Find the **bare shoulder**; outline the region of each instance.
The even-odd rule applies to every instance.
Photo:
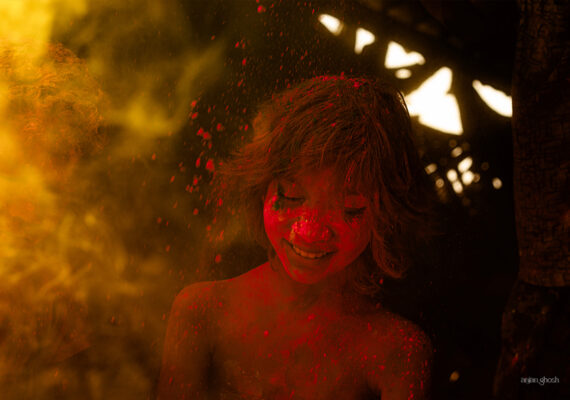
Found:
[[[212,332],[212,321],[215,321],[217,306],[219,302],[220,285],[216,282],[204,282],[190,285],[186,287],[176,296],[171,309],[165,338],[162,365],[158,390],[159,399],[203,398],[204,392],[207,388],[208,382],[207,370],[215,344],[215,338]]]
[[[382,311],[375,317],[372,330],[377,334],[368,336],[371,347],[376,346],[376,350],[383,355],[376,365],[372,365],[373,370],[379,372],[370,375],[369,384],[373,389],[382,392],[382,398],[387,400],[412,398],[417,399],[427,398],[429,387],[433,349],[430,338],[418,325],[396,314],[386,311]]]

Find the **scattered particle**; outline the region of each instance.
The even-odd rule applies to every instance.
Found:
[[[266,11],[266,8],[264,6],[260,5],[259,7],[258,5],[257,11],[258,13],[262,13]]]
[[[191,119],[193,120],[197,118],[198,117],[198,113],[196,112],[195,112],[191,114]]]
[[[151,158],[153,161],[156,160],[157,157],[155,153],[153,153],[151,157]]]
[[[212,159],[209,159],[206,164],[206,168],[209,172],[213,172],[215,168],[214,163]]]
[[[265,330],[264,332],[264,336],[268,336],[269,333],[268,330]]]
[[[165,251],[167,252],[170,252],[171,246],[170,245],[166,245],[165,247]]]
[[[201,163],[200,157],[198,157],[195,164],[196,168],[200,167],[200,163]]]
[[[170,182],[170,183],[174,182],[175,178],[174,174],[172,177],[171,175]]]
[[[198,215],[199,211],[196,207],[193,211],[193,215]]]
[[[225,129],[223,125],[220,123],[219,122],[216,126],[216,130],[219,132],[223,131]]]
[[[214,262],[216,263],[220,263],[222,259],[222,258],[221,254],[217,254],[215,257]]]
[[[245,66],[247,61],[246,62],[246,58],[243,58],[242,62],[242,66]]]
[[[449,381],[451,382],[455,382],[459,379],[460,375],[458,371],[454,371],[450,374]]]

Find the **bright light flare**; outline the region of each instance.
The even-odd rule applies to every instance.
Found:
[[[451,170],[448,170],[446,175],[448,179],[450,182],[454,182],[458,180],[458,176],[457,172],[453,169],[449,169]]]
[[[412,76],[412,72],[408,69],[402,68],[404,69],[399,69],[395,72],[395,76],[399,79],[406,79]]]
[[[482,84],[479,80],[475,80],[472,85],[473,87],[482,99],[492,110],[501,115],[507,117],[512,117],[512,98],[503,92],[492,87],[491,86]]]
[[[420,85],[420,87],[405,97],[410,115],[419,117],[419,122],[427,126],[445,133],[459,135],[463,132],[459,109],[455,96],[448,93],[451,86],[452,78],[452,71],[446,67],[442,67],[433,75]]]
[[[395,69],[418,64],[422,66],[425,62],[423,55],[419,53],[414,51],[408,52],[403,46],[396,42],[390,41],[388,45],[385,61],[385,68],[390,69]]]
[[[318,18],[319,22],[325,26],[330,32],[336,36],[338,36],[341,32],[344,26],[344,24],[337,18],[327,14],[321,14]]]
[[[458,168],[459,172],[463,173],[467,171],[472,166],[473,162],[472,158],[470,157],[465,157],[460,163],[459,161]]]
[[[371,32],[367,30],[362,28],[358,28],[356,32],[356,38],[354,50],[356,54],[361,54],[364,48],[365,47],[371,44],[375,41],[375,35]]]
[[[462,174],[461,179],[464,185],[467,186],[474,182],[475,178],[475,174],[474,173],[470,171],[467,171]]]
[[[501,188],[503,184],[501,180],[497,177],[495,177],[494,179],[493,177],[492,183],[493,187],[498,190],[499,189]]]
[[[461,194],[463,191],[463,186],[460,181],[456,181],[452,183],[452,186],[454,190],[457,194]]]

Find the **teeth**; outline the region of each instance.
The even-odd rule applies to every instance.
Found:
[[[294,245],[292,245],[293,250],[299,255],[305,258],[314,259],[320,258],[328,254],[327,252],[313,253],[309,253],[304,251],[300,249]]]

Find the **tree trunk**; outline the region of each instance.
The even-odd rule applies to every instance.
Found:
[[[519,274],[503,314],[502,329],[503,346],[495,378],[494,395],[501,399],[537,399],[570,397],[568,379],[570,375],[568,346],[570,332],[569,305],[570,277],[569,228],[570,224],[568,171],[570,165],[568,133],[570,129],[570,2],[563,0],[519,0],[520,18],[512,88],[513,106],[514,195],[517,236],[519,251]],[[529,382],[525,378],[537,378],[537,382]]]

